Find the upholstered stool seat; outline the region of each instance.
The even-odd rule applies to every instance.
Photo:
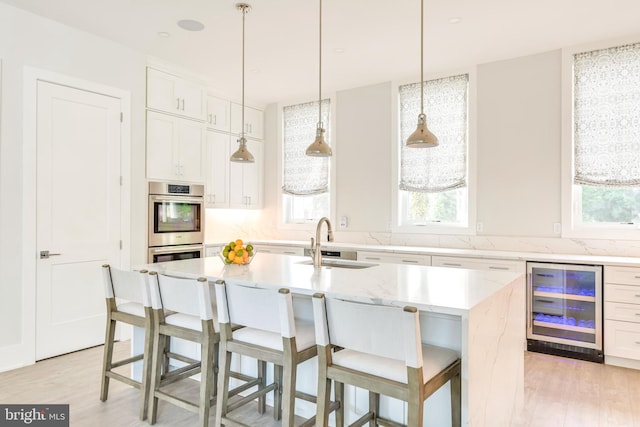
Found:
[[[451,407],[451,426],[459,427],[461,423],[461,362],[456,351],[421,343],[420,325],[417,308],[411,307],[395,307],[327,297],[323,294],[315,294],[313,298],[313,308],[318,348],[318,403],[317,426],[328,426],[330,384],[335,383],[335,398],[339,405],[336,415],[336,427],[344,427],[344,409],[343,400],[345,383],[369,390],[369,412],[350,425],[361,426],[368,422],[371,426],[382,425],[401,425],[396,421],[381,418],[379,411],[380,394],[408,402],[407,415],[408,426],[419,427],[423,425],[424,401],[446,383],[450,383]]]
[[[149,278],[154,324],[153,347],[153,362],[150,389],[149,420],[152,425],[157,421],[158,401],[162,400],[199,414],[199,426],[206,427],[209,422],[210,409],[215,403],[215,385],[217,373],[219,333],[208,282],[206,278],[192,279],[178,278],[151,272]],[[183,398],[164,387],[174,382],[187,379],[196,374],[200,374],[199,399],[195,402]],[[199,360],[171,352],[167,353],[167,341],[174,337],[200,344],[201,350]],[[186,363],[186,366],[172,369],[167,365],[163,366],[162,361],[171,359]]]
[[[315,403],[316,397],[304,393],[296,392],[296,373],[297,365],[315,356],[316,351],[314,326],[309,322],[304,322],[294,319],[292,297],[288,289],[270,289],[227,283],[219,280],[216,284],[216,294],[221,332],[221,344],[220,375],[218,381],[218,396],[219,400],[216,410],[216,426],[241,426],[242,424],[229,417],[229,413],[240,406],[258,398],[258,412],[263,413],[265,409],[264,395],[274,391],[274,418],[282,420],[282,425],[290,427],[294,426],[296,397]],[[228,389],[230,373],[229,369],[232,353],[254,358],[259,361],[258,378],[246,385],[251,387],[258,385],[258,390],[246,396],[231,401]],[[265,371],[267,362],[274,364],[274,383],[266,384]],[[312,418],[301,424],[305,426],[313,426],[316,419]],[[231,328],[231,324],[242,327],[234,331]]]
[[[114,379],[140,389],[140,419],[144,420],[147,416],[148,398],[150,386],[150,375],[152,352],[153,321],[149,291],[146,277],[148,273],[144,270],[139,272],[122,270],[104,264],[102,268],[106,299],[107,315],[101,385],[100,400],[107,401],[110,379]],[[117,322],[139,327],[145,331],[145,342],[143,348],[143,353],[118,361],[113,361],[113,355],[116,327]],[[119,367],[125,366],[138,361],[142,361],[142,371],[140,380],[113,370]]]

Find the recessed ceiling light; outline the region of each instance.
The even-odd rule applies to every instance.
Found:
[[[165,31],[160,31],[162,32],[158,32],[157,34],[159,37],[166,38],[170,37],[170,33]]]
[[[461,22],[462,18],[458,17],[452,17],[449,19],[449,23],[452,24],[456,24]]]
[[[184,19],[186,20],[181,20],[177,22],[177,25],[183,29],[184,29],[188,31],[202,31],[204,28],[204,24],[198,21],[189,19]]]

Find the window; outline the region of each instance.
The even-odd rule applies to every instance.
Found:
[[[432,148],[408,148],[405,144],[406,139],[415,129],[421,105],[420,83],[404,85],[399,87],[400,131],[399,139],[400,149],[400,159],[398,203],[398,221],[400,226],[455,227],[468,227],[468,144],[468,94],[469,78],[468,74],[454,76],[427,81],[424,88],[425,112],[429,129],[439,138],[439,146]]]
[[[318,101],[288,106],[283,107],[282,192],[282,223],[287,224],[301,224],[315,222],[324,216],[329,216],[330,202],[329,172],[330,164],[330,158],[311,157],[305,155],[306,148],[315,140],[318,117]],[[322,120],[325,131],[325,139],[331,146],[330,100],[326,99],[321,102]]]
[[[573,54],[572,99],[572,187],[571,191],[572,205],[572,224],[574,229],[595,229],[606,230],[636,228],[640,225],[640,43],[577,53]]]

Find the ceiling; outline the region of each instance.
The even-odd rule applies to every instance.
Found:
[[[456,70],[471,65],[532,54],[592,41],[639,35],[640,1],[632,0],[425,0],[425,73]],[[5,3],[115,41],[202,76],[222,95],[236,99],[240,98],[242,14],[236,9],[234,0],[0,0]],[[416,0],[323,0],[323,38],[322,75],[323,97],[340,90],[388,81],[420,81],[420,2]],[[300,102],[316,99],[318,95],[318,0],[248,0],[253,9],[246,17],[246,103],[261,106],[277,101]],[[181,19],[195,19],[205,24],[204,30],[197,32],[183,30],[175,24]],[[451,18],[460,18],[460,23],[450,23]],[[160,37],[159,32],[169,33],[170,37]]]

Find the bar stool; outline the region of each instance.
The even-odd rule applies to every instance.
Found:
[[[110,379],[114,379],[140,389],[140,419],[144,420],[147,416],[152,347],[153,323],[149,292],[146,279],[147,271],[143,270],[138,272],[115,269],[106,264],[102,268],[106,300],[107,315],[103,362],[102,366],[100,400],[107,401]],[[117,321],[142,328],[145,332],[145,339],[143,353],[118,361],[113,362],[113,353],[116,327]],[[129,376],[118,373],[112,370],[142,360],[143,362],[141,380],[139,381]]]
[[[400,425],[396,422],[379,417],[379,395],[381,394],[408,402],[408,426],[415,427],[423,425],[423,408],[425,400],[447,382],[451,382],[451,410],[452,426],[461,426],[461,363],[456,351],[421,343],[419,317],[416,307],[395,307],[349,301],[335,298],[326,298],[323,293],[313,295],[313,308],[319,361],[317,426],[328,426],[328,405],[331,381],[336,382],[336,400],[341,402],[336,415],[336,427],[344,426],[344,408],[341,401],[344,394],[343,388],[346,383],[369,390],[369,412],[352,424],[360,426],[368,422],[372,425]]]
[[[215,393],[215,384],[218,360],[219,335],[216,331],[216,320],[211,298],[209,284],[207,278],[190,279],[173,277],[150,271],[148,276],[149,280],[154,322],[152,371],[150,384],[149,423],[154,424],[157,419],[158,398],[199,414],[199,426],[208,427],[210,409],[216,400],[211,398]],[[168,391],[165,386],[190,377],[201,373],[199,396],[198,402],[192,402]],[[171,352],[165,355],[168,346],[166,341],[173,337],[183,339],[200,344],[201,348],[200,361]],[[188,365],[171,370],[163,367],[162,359],[166,358],[182,361]]]
[[[216,408],[216,426],[242,426],[242,424],[229,418],[228,413],[258,397],[258,412],[264,413],[264,395],[274,390],[274,419],[282,419],[282,425],[291,427],[294,423],[295,397],[315,403],[316,397],[296,391],[296,373],[297,365],[315,356],[317,351],[315,343],[313,324],[294,320],[292,298],[288,289],[277,290],[246,286],[217,281],[215,286],[220,326],[221,345],[220,375],[218,382],[218,404]],[[257,379],[246,384],[246,389],[258,385],[258,390],[238,400],[231,402],[228,390],[229,385],[231,353],[249,356],[260,361]],[[274,382],[267,386],[265,376],[266,361],[274,364]],[[315,416],[301,424],[305,426],[314,425]],[[243,327],[232,332],[231,324]]]

